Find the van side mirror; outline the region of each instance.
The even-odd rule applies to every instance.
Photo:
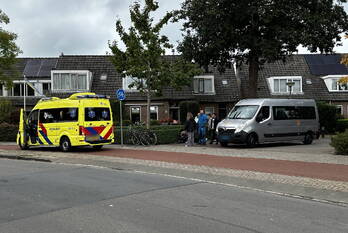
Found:
[[[258,123],[262,121],[263,119],[263,118],[262,114],[260,114],[256,117],[255,121],[256,119],[256,123],[257,121]]]

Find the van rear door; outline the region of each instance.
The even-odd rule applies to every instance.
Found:
[[[112,133],[112,124],[111,111],[109,106],[84,106],[84,127],[83,131],[85,136],[85,141],[89,143],[94,144],[109,142],[109,138]]]

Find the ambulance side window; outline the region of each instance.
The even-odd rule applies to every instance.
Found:
[[[78,108],[60,108],[62,109],[57,109],[59,116],[58,121],[61,122],[73,122],[78,120]]]
[[[57,109],[41,109],[40,112],[39,117],[40,123],[53,123],[57,122],[58,118]]]

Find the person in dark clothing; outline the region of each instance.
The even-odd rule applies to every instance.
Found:
[[[212,144],[216,139],[216,144],[218,144],[218,141],[216,135],[216,129],[219,122],[219,120],[217,118],[215,113],[213,113],[211,119],[210,117],[208,127],[210,134],[210,140],[211,138],[210,144]]]
[[[188,138],[186,142],[186,147],[189,146],[193,146],[194,144],[194,133],[196,129],[196,123],[191,112],[188,112],[187,114],[187,118],[185,123],[185,127],[184,130],[186,131]]]

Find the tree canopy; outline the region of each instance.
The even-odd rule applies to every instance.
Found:
[[[16,75],[16,72],[13,66],[16,62],[16,58],[19,53],[21,52],[17,45],[16,46],[15,40],[17,39],[17,35],[4,29],[4,24],[8,24],[10,21],[8,16],[0,9],[0,81],[4,81],[6,82],[10,81],[10,76]]]
[[[179,17],[185,19],[184,28],[185,34],[179,50],[183,53],[186,59],[193,59],[203,66],[210,64],[216,65],[222,70],[234,60],[249,63],[249,97],[256,97],[258,71],[264,62],[272,62],[279,59],[284,59],[296,51],[300,44],[311,52],[332,53],[335,46],[340,44],[342,33],[346,33],[348,29],[348,18],[342,4],[347,0],[314,0],[310,1],[294,0],[205,0],[185,0]]]
[[[122,49],[117,40],[109,44],[111,50],[113,55],[112,60],[115,65],[117,71],[125,77],[127,76],[133,78],[133,81],[129,87],[135,87],[141,92],[146,94],[148,103],[147,110],[147,125],[149,128],[150,120],[150,107],[151,97],[155,95],[161,95],[163,88],[170,86],[177,89],[185,85],[189,85],[194,75],[199,73],[200,71],[196,65],[179,57],[164,57],[166,49],[172,49],[173,45],[169,43],[168,37],[160,33],[163,26],[167,24],[174,16],[173,12],[167,12],[165,16],[155,23],[151,13],[159,9],[158,2],[152,0],[145,0],[145,5],[142,9],[139,2],[135,2],[131,5],[130,10],[131,25],[127,32],[119,19],[116,23],[116,30],[126,49]]]

